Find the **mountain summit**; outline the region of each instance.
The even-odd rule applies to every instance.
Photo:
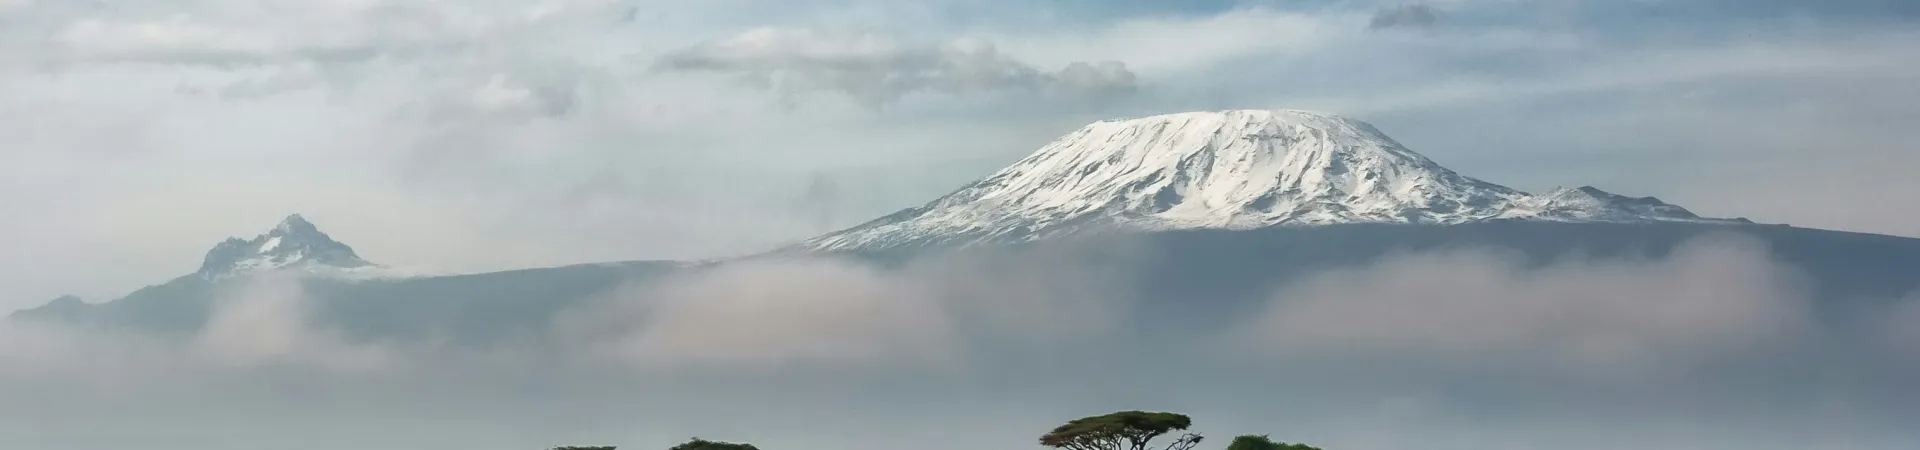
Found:
[[[299,214],[294,214],[287,217],[272,230],[248,240],[230,238],[218,244],[209,251],[196,275],[209,279],[218,279],[289,268],[329,274],[345,274],[381,268],[361,258],[350,247],[333,239]]]
[[[1085,230],[1249,229],[1276,226],[1312,226],[1357,223],[1452,224],[1497,220],[1576,222],[1745,222],[1702,218],[1682,208],[1653,198],[1628,198],[1587,186],[1537,195],[1460,175],[1408,149],[1365,122],[1324,113],[1289,110],[1232,110],[1182,113],[1094,123],[1058,139],[1011,166],[931,203],[801,243],[800,247],[813,250],[880,249],[907,246],[1025,241]]]

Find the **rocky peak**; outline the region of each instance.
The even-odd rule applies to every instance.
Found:
[[[197,274],[210,279],[235,276],[292,267],[305,267],[351,269],[370,267],[374,265],[358,257],[350,247],[333,239],[301,215],[295,214],[287,217],[271,230],[250,239],[230,238],[218,244],[208,252]]]

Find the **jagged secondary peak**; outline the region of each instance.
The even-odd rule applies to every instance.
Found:
[[[1625,220],[1704,220],[1674,205],[1647,203],[1594,190],[1537,196],[1458,174],[1410,150],[1367,123],[1326,113],[1292,110],[1231,110],[1169,114],[1093,123],[1060,138],[1010,166],[936,201],[800,244],[809,249],[871,249],[910,245],[1028,240],[1092,229],[1154,230],[1192,228],[1246,229],[1273,226],[1308,226],[1353,223],[1447,224],[1500,219],[1568,221]]]
[[[287,217],[271,230],[248,240],[230,238],[220,243],[208,252],[197,275],[211,279],[243,275],[292,267],[315,269],[361,269],[378,267],[362,259],[348,246],[333,239],[298,213]]]
[[[1559,221],[1626,222],[1656,220],[1679,221],[1700,221],[1752,223],[1744,218],[1730,219],[1716,219],[1704,218],[1681,206],[1668,203],[1654,197],[1628,197],[1607,192],[1591,186],[1583,186],[1575,188],[1557,188],[1544,194],[1532,196],[1518,202],[1502,217],[1509,218]]]

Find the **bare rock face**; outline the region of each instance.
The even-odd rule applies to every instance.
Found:
[[[312,272],[338,272],[342,274],[375,269],[380,267],[361,258],[348,246],[336,241],[297,213],[286,218],[273,229],[251,239],[230,238],[218,244],[208,252],[197,275],[207,279],[219,279],[285,269],[302,269]]]

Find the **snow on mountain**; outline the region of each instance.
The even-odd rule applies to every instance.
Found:
[[[1402,146],[1367,123],[1330,114],[1304,111],[1233,110],[1168,114],[1128,120],[1096,122],[1060,138],[999,172],[925,205],[803,242],[801,248],[818,250],[887,248],[920,245],[1026,241],[1087,230],[1249,229],[1276,226],[1313,226],[1355,223],[1453,224],[1495,220],[1579,222],[1745,222],[1704,218],[1653,198],[1628,198],[1585,186],[1537,195],[1460,175]]]
[[[300,215],[296,214],[287,217],[272,230],[248,240],[230,238],[218,244],[209,251],[196,275],[211,280],[279,271],[297,271],[298,275],[349,279],[406,277],[416,275],[409,272],[371,263],[361,258],[347,245],[334,240]]]

